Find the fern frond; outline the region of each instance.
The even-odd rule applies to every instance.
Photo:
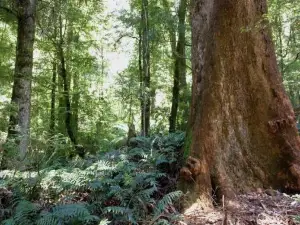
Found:
[[[154,216],[157,216],[161,214],[166,208],[168,206],[173,204],[173,201],[177,200],[184,194],[180,191],[175,191],[170,193],[169,193],[166,195],[158,202],[154,211]]]
[[[104,213],[111,213],[121,215],[126,215],[130,213],[130,210],[126,207],[121,207],[113,206],[109,206],[111,207],[107,207],[104,209]]]
[[[164,219],[160,219],[155,223],[153,224],[156,225],[171,225],[171,223],[168,223],[170,222]]]
[[[112,222],[106,219],[103,220],[101,220],[99,224],[100,225],[108,225]]]
[[[50,213],[48,213],[44,215],[37,221],[37,225],[54,225],[59,224],[60,221],[53,215]]]
[[[2,223],[0,224],[5,225],[17,225],[14,220],[15,219],[12,218],[2,221]]]
[[[86,217],[90,215],[90,214],[87,208],[82,204],[69,204],[65,205],[61,205],[57,206],[52,209],[52,214],[58,218],[63,218],[61,219],[76,217]]]

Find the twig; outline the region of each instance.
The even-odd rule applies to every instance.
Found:
[[[0,4],[0,9],[1,9],[10,14],[16,17],[17,19],[18,17],[17,13],[13,10],[4,6],[1,6]]]
[[[224,215],[223,222],[222,220],[222,225],[227,225],[228,220],[227,222],[228,219],[227,218],[227,211],[225,207],[225,197],[226,196],[222,195],[222,204]]]
[[[266,212],[270,212],[262,202],[260,200],[260,203],[263,208]]]

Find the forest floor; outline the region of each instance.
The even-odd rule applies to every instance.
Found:
[[[300,224],[300,200],[299,202],[300,195],[289,196],[289,195],[272,190],[263,191],[259,190],[258,192],[241,195],[238,196],[236,202],[226,209],[222,207],[218,207],[210,210],[193,210],[184,214],[185,221],[181,224],[194,225],[210,225],[208,224],[217,225],[293,225]]]

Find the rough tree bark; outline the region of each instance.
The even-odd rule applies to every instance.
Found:
[[[211,205],[213,191],[217,194],[218,200],[225,195],[225,199],[234,199],[236,193],[271,187],[282,190],[295,191],[300,191],[300,142],[295,123],[295,116],[290,102],[284,90],[281,77],[277,66],[274,48],[270,36],[268,25],[263,16],[267,11],[266,0],[250,0],[246,1],[232,0],[194,0],[192,7],[192,57],[193,79],[191,112],[189,121],[191,128],[188,135],[185,156],[189,156],[185,167],[181,168],[182,187],[185,191],[189,189],[188,200],[189,205],[206,205]]]
[[[33,49],[35,33],[35,22],[36,4],[36,0],[25,0],[21,1],[16,1],[16,8],[18,25],[17,38],[17,43],[15,67],[14,80],[13,85],[11,102],[13,106],[16,106],[16,113],[12,113],[9,118],[8,141],[14,140],[19,150],[19,157],[22,161],[26,155],[29,139],[30,118],[31,98],[31,86],[32,80],[33,58]],[[2,164],[5,168],[6,153],[4,153]]]

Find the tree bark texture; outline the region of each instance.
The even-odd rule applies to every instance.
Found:
[[[190,204],[197,202],[211,204],[212,193],[216,194],[219,199],[223,196],[227,199],[234,199],[236,193],[271,187],[283,190],[300,191],[300,142],[295,123],[295,116],[290,102],[284,89],[276,61],[275,53],[267,22],[262,18],[267,12],[266,0],[250,0],[246,1],[232,0],[194,0],[192,7],[192,65],[193,73],[192,102],[189,122],[191,129],[188,134],[185,156],[189,156],[185,167],[181,168],[182,186],[184,190],[189,190],[188,200]]]
[[[8,140],[12,140],[15,139],[19,152],[20,159],[24,159],[27,150],[29,139],[30,119],[31,97],[32,69],[33,71],[33,49],[35,34],[35,22],[36,4],[36,0],[24,0],[22,1],[17,1],[16,3],[18,27],[17,36],[17,41],[16,56],[14,78],[11,101],[12,105],[16,107],[16,112],[11,114],[9,120]]]

